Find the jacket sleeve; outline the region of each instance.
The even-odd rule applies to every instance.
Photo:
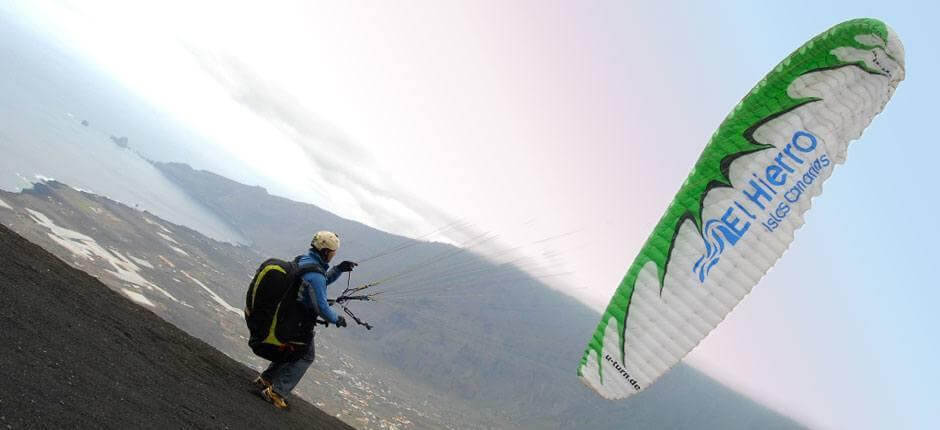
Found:
[[[332,284],[335,281],[341,276],[343,272],[339,271],[337,266],[333,266],[327,271],[326,278],[326,285]]]
[[[301,292],[301,299],[303,303],[307,308],[315,311],[326,320],[334,324],[338,321],[338,316],[332,309],[327,302],[326,287],[327,279],[322,275],[318,273],[307,273],[303,278],[304,281]]]

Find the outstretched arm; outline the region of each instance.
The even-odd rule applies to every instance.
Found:
[[[343,273],[338,266],[333,266],[327,271],[326,276],[326,281],[325,285],[331,284],[339,278]]]
[[[328,285],[332,283],[336,280],[341,276],[343,272],[349,272],[353,270],[358,264],[354,262],[350,261],[344,261],[339,264],[332,267],[328,270],[326,277],[327,278],[326,283]]]
[[[326,278],[318,273],[309,273],[304,276],[305,288],[303,288],[303,295],[302,299],[306,307],[310,309],[315,309],[320,316],[331,323],[336,324],[338,320],[338,316],[332,309],[327,302],[326,285]]]

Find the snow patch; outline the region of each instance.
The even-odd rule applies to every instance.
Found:
[[[174,244],[178,245],[180,244],[171,237],[164,233],[160,232],[157,233],[157,234],[164,239]]]
[[[167,233],[173,233],[161,224],[157,222],[153,221],[146,217],[144,217],[145,222],[158,227]],[[171,240],[173,239],[168,239]]]
[[[43,213],[26,208],[29,214],[37,224],[50,230],[49,237],[55,242],[77,256],[93,261],[97,258],[109,263],[114,270],[104,270],[108,273],[122,280],[134,285],[143,286],[160,292],[175,303],[179,301],[167,291],[152,283],[139,274],[140,268],[132,261],[116,251],[106,249],[100,245],[92,238],[83,234],[57,225]]]
[[[181,271],[181,273],[187,277],[203,289],[209,294],[212,299],[225,309],[235,313],[240,316],[244,315],[243,314],[242,310],[234,307],[230,305],[222,298],[204,284],[190,275],[185,271]]]
[[[140,265],[149,269],[154,269],[154,267],[149,261],[142,259],[137,258],[129,254],[128,253],[128,257],[136,263]]]
[[[11,210],[13,210],[13,207],[12,207],[4,201],[1,198],[0,201],[0,207],[5,208]]]
[[[170,248],[176,252],[181,254],[185,256],[189,256],[190,255],[183,250],[177,247],[170,245]]]
[[[121,289],[121,292],[125,294],[128,298],[137,303],[143,305],[152,307],[156,305],[148,299],[143,295],[134,291],[126,289]]]
[[[169,260],[165,257],[161,255],[159,255],[159,258],[166,264],[172,268],[175,268],[175,265]]]

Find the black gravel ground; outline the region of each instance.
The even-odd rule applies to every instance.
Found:
[[[281,411],[260,399],[251,383],[256,373],[114,292],[89,275],[75,269],[0,225],[0,429],[37,428],[106,428],[137,429],[202,428],[329,429],[350,427],[311,405],[293,398],[290,411]]]

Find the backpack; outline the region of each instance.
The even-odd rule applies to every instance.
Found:
[[[300,358],[312,339],[312,331],[316,318],[308,315],[310,311],[296,300],[303,275],[314,272],[325,275],[321,267],[315,263],[301,267],[298,263],[299,257],[290,262],[274,258],[264,261],[259,267],[251,281],[246,295],[245,318],[250,334],[248,343],[255,355],[274,362],[294,361]]]

